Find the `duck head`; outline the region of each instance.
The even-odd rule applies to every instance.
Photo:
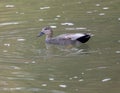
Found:
[[[48,37],[52,37],[53,33],[52,29],[50,28],[52,27],[44,27],[40,33],[39,32],[38,37],[40,37],[44,35],[44,34]]]

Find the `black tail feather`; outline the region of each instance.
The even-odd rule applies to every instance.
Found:
[[[79,41],[82,43],[86,43],[90,38],[91,36],[87,34],[84,35],[86,36],[83,36],[77,39]]]

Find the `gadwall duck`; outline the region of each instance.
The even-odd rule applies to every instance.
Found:
[[[86,34],[82,33],[72,33],[62,34],[58,36],[54,37],[53,36],[53,32],[51,27],[44,27],[40,33],[39,33],[38,37],[40,37],[44,35],[45,33],[46,37],[45,42],[49,44],[55,44],[62,45],[75,44],[79,42],[80,43],[86,43],[90,38],[91,37],[90,34],[84,33]]]

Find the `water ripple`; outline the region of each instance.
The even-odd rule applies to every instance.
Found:
[[[68,87],[66,86],[68,85],[62,84],[60,85],[59,86],[59,87],[64,88]]]
[[[12,21],[14,22],[8,22],[0,23],[0,27],[4,26],[13,25],[17,25],[21,23],[25,23],[20,21],[21,22],[16,22]]]
[[[41,10],[49,9],[51,7],[48,6],[44,6],[46,7],[40,7]]]
[[[111,78],[106,78],[102,80],[102,82],[106,82],[111,80]]]
[[[109,7],[103,7],[104,11],[105,10],[109,9]]]
[[[61,23],[61,25],[65,25],[72,26],[75,24],[70,22],[64,22],[66,23]]]
[[[13,5],[5,5],[6,8],[12,8],[16,6]]]
[[[11,88],[5,87],[1,87],[0,90],[3,91],[26,91],[30,92],[28,91],[36,92],[40,92],[40,91],[44,93],[46,92],[49,93],[47,92],[54,93],[66,93],[66,92],[58,90],[50,90],[44,89],[33,87],[34,88],[22,87],[9,87]]]
[[[20,23],[18,22],[7,22],[5,23],[0,23],[0,26],[12,25],[15,25]]]
[[[35,79],[27,77],[22,78],[20,77],[21,78],[17,77],[7,77],[8,80],[31,80],[29,81],[34,80],[35,80]]]

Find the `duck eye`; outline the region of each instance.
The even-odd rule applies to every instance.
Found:
[[[50,27],[45,27],[44,30],[50,30]]]

